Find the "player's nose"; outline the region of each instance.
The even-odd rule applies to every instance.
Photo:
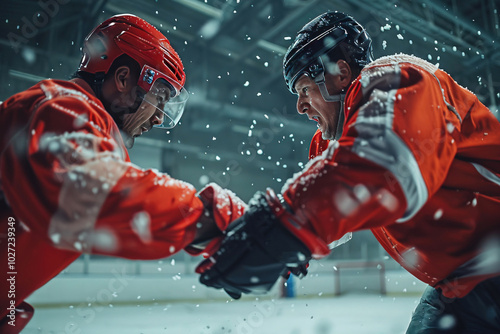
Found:
[[[164,114],[162,112],[158,111],[156,111],[152,116],[151,120],[151,124],[154,125],[159,125],[163,124],[164,118]]]
[[[297,104],[296,108],[298,113],[301,114],[306,114],[310,107],[308,102],[303,99],[305,98],[300,97],[299,96],[297,100]]]

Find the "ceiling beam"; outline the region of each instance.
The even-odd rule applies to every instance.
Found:
[[[270,42],[268,40],[274,37],[291,23],[302,17],[305,12],[316,6],[319,0],[312,0],[301,6],[296,9],[289,14],[285,16],[282,20],[269,30],[259,39],[251,45],[246,49],[241,52],[236,59],[238,61],[246,57],[258,47],[263,47],[265,48],[275,50],[283,54],[286,52],[286,48],[283,47]]]
[[[25,45],[27,46],[22,46],[28,48],[37,54],[45,56],[57,62],[73,62],[77,63],[79,61],[79,57],[68,56],[64,54],[59,54],[55,53],[51,50],[45,50],[39,47],[35,47],[30,45]],[[9,40],[1,39],[0,40],[0,45],[9,46],[7,47],[12,48],[12,44]],[[16,51],[12,50],[13,54]]]
[[[234,6],[232,1],[227,1],[222,12],[222,18],[218,20],[217,30],[209,36],[206,37],[207,40],[216,40],[220,37],[234,30],[234,25],[238,25],[242,20],[245,16],[248,11],[254,9],[254,4],[250,1],[237,2]],[[263,1],[259,2],[255,2],[259,5],[266,2]]]
[[[470,20],[466,19],[460,14],[452,14],[444,8],[441,4],[439,5],[432,1],[428,0],[423,0],[423,2],[435,12],[441,16],[440,19],[444,19],[450,22],[458,22],[461,27],[468,31],[471,35],[475,36],[478,40],[482,40],[487,46],[492,46],[495,40],[489,33],[480,27],[475,24],[471,23]],[[447,31],[443,31],[446,35],[450,35]],[[482,31],[480,35],[478,35],[478,31]]]
[[[31,74],[32,73],[27,73],[11,69],[9,69],[8,73],[10,76],[18,78],[29,82],[33,82],[36,83],[43,80],[48,79],[45,77],[43,77]]]
[[[198,12],[206,15],[212,18],[220,20],[223,16],[223,11],[214,7],[211,6],[201,1],[191,0],[173,0],[173,1],[182,5],[190,9],[194,10]]]

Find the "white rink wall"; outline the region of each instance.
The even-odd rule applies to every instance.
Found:
[[[295,298],[280,298],[283,281],[276,284],[270,293],[264,296],[245,296],[237,301],[231,299],[222,291],[207,288],[198,282],[198,275],[194,274],[195,265],[201,260],[181,253],[174,258],[157,261],[130,261],[113,258],[99,258],[86,261],[80,259],[32,295],[28,300],[36,309],[34,318],[21,334],[66,334],[70,333],[145,334],[176,333],[191,334],[326,334],[345,333],[368,334],[403,334],[425,286],[402,269],[391,259],[378,260],[387,268],[384,279],[387,295],[381,295],[380,271],[377,267],[345,269],[342,265],[357,262],[325,259],[311,262],[308,275],[301,280],[294,278]],[[340,296],[335,295],[338,279],[334,268],[340,268]]]
[[[338,297],[331,297],[290,299],[255,298],[251,300],[244,300],[221,302],[210,301],[197,303],[189,302],[159,302],[143,305],[129,305],[109,307],[85,307],[37,308],[34,317],[22,334],[182,334],[336,334],[340,333],[351,334],[404,334],[412,313],[418,302],[418,297],[404,296],[406,297],[379,296],[368,294],[349,293]]]
[[[198,275],[193,272],[197,261],[185,257],[186,261],[167,259],[163,261],[130,261],[119,259],[103,259],[86,261],[78,260],[63,272],[29,297],[27,301],[35,306],[55,306],[70,305],[77,306],[82,304],[95,303],[102,305],[116,304],[145,303],[153,303],[159,301],[174,301],[229,300],[228,296],[223,292],[205,287],[198,282]],[[308,275],[301,280],[294,278],[294,289],[296,297],[318,297],[335,295],[338,276],[333,274],[341,261],[323,260],[311,262]],[[340,269],[340,292],[381,295],[380,273],[378,268]],[[418,297],[427,286],[402,269],[390,269],[385,271],[385,282],[387,295],[402,296],[406,295]],[[280,296],[281,281],[273,287],[268,297],[274,298]]]

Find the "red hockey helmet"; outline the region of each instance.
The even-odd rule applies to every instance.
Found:
[[[138,86],[145,90],[146,96],[160,82],[167,85],[170,91],[169,99],[167,103],[162,102],[154,105],[168,117],[168,123],[164,123],[160,127],[170,128],[175,126],[182,115],[188,94],[184,88],[185,80],[185,75],[182,63],[180,58],[166,37],[153,26],[144,20],[136,16],[128,14],[112,16],[95,28],[85,39],[82,52],[83,56],[78,70],[94,74],[101,73],[107,73],[115,59],[124,54],[136,60],[142,70],[139,77]],[[149,98],[148,103],[153,99]]]

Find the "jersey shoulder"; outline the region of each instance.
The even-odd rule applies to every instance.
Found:
[[[101,101],[77,84],[71,81],[57,80],[48,80],[40,81],[39,86],[44,95],[44,97],[34,109],[48,109],[61,117],[74,119],[74,128],[76,129],[80,126],[82,126],[88,122],[99,131],[109,132],[114,123],[112,118],[104,107]]]

